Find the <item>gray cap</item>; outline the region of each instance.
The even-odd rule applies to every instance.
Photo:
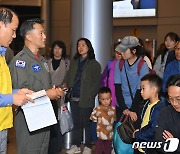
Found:
[[[139,43],[139,39],[133,36],[128,36],[124,37],[121,41],[121,43],[117,46],[115,50],[119,52],[124,52],[129,48],[130,48],[140,45]]]

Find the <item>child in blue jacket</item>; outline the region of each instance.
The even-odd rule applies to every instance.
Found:
[[[155,129],[157,124],[157,120],[160,112],[161,110],[165,105],[163,98],[160,99],[160,96],[162,84],[162,79],[155,74],[146,74],[141,80],[141,95],[145,101],[146,100],[147,100],[142,111],[141,118],[141,128],[134,131],[133,136],[137,142],[150,142],[154,141]],[[146,153],[148,153],[148,148],[143,149],[139,148],[138,147],[138,151],[143,154],[146,150]]]

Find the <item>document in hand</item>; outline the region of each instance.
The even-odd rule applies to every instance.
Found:
[[[57,122],[53,108],[51,102],[49,98],[46,94],[45,90],[41,90],[41,91],[36,92],[30,95],[27,96],[31,97],[34,101],[34,103],[29,102],[22,106],[27,124],[28,128],[30,132],[46,127],[57,123]]]

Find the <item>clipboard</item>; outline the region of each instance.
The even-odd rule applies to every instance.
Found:
[[[28,128],[30,132],[35,131],[42,128],[47,127],[51,125],[53,125],[57,123],[56,117],[50,100],[48,96],[46,94],[45,90],[41,90],[41,91],[36,92],[28,96],[34,100],[34,103],[29,102],[27,103],[21,107],[23,110],[25,117]]]

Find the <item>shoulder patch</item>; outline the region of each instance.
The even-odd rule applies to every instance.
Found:
[[[15,65],[16,67],[21,68],[25,68],[26,66],[26,62],[22,60],[16,60]]]
[[[40,65],[38,64],[36,64],[32,66],[32,70],[35,72],[39,72],[41,69]]]

